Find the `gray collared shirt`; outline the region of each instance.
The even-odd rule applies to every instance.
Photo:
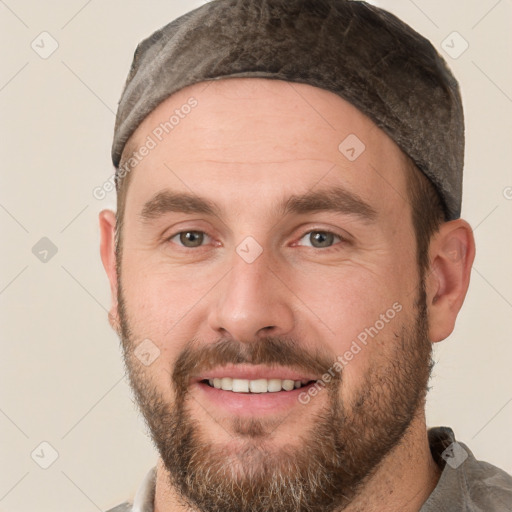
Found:
[[[500,469],[488,463],[476,460],[472,453],[464,443],[456,441],[452,429],[445,427],[435,427],[428,430],[428,435],[430,447],[434,460],[443,470],[437,485],[419,512],[512,512],[512,476]],[[153,467],[147,474],[136,494],[133,503],[126,502],[106,512],[154,512],[154,506],[156,467]]]

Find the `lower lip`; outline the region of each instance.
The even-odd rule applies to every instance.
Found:
[[[289,391],[272,392],[262,393],[240,393],[214,388],[203,382],[197,382],[192,386],[197,388],[200,393],[204,395],[207,401],[233,414],[246,415],[257,415],[275,413],[280,413],[288,410],[298,405],[303,406],[299,399],[300,394],[307,392],[316,383],[313,382],[305,386]]]

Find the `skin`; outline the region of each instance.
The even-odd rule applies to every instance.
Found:
[[[296,405],[287,416],[278,412],[267,417],[226,417],[192,387],[182,389],[184,417],[198,421],[197,428],[210,447],[220,448],[235,475],[242,479],[249,467],[257,475],[264,465],[258,457],[242,460],[240,455],[247,446],[277,462],[285,445],[298,455],[303,448],[300,437],[315,431],[319,416],[340,403],[348,418],[367,419],[369,439],[373,428],[377,434],[376,448],[383,437],[378,423],[396,421],[392,408],[400,381],[418,389],[403,396],[415,407],[393,446],[386,448],[359,483],[345,490],[347,499],[326,510],[418,512],[439,480],[440,470],[432,459],[427,441],[424,395],[429,359],[428,351],[417,353],[405,333],[413,331],[419,316],[417,303],[422,289],[405,174],[406,157],[393,141],[356,108],[330,92],[306,85],[259,79],[231,79],[186,87],[159,105],[140,125],[129,142],[135,148],[192,95],[199,105],[133,169],[127,197],[121,261],[117,261],[121,276],[116,273],[115,213],[107,209],[100,213],[101,255],[113,295],[109,320],[124,342],[126,364],[149,420],[157,413],[148,406],[150,396],[157,397],[170,414],[181,407],[174,367],[191,340],[198,341],[198,353],[222,339],[252,355],[251,348],[270,337],[293,340],[299,360],[335,361],[366,327],[371,326],[396,302],[403,308],[343,369],[341,378],[304,405]],[[426,322],[423,339],[429,344],[443,340],[451,333],[468,288],[475,247],[470,225],[461,219],[444,223],[428,248],[431,264],[424,279]],[[305,214],[279,215],[274,206],[292,195],[339,185],[360,197],[376,211],[376,219],[369,223],[354,215],[322,211]],[[147,224],[139,217],[145,203],[164,188],[197,194],[214,202],[222,210],[219,216],[172,212]],[[155,512],[177,512],[197,510],[182,499],[162,458],[157,465]],[[149,337],[161,353],[150,366],[143,366],[133,355],[136,345]],[[367,148],[351,163],[337,148],[349,134],[356,134]],[[262,254],[249,265],[235,249],[249,235],[262,247]],[[189,230],[208,234],[200,248],[185,248],[174,234]],[[409,383],[408,376],[390,363],[399,368],[414,360],[425,379]],[[335,232],[331,247],[315,247],[310,232]],[[367,392],[368,404],[358,418],[353,403]],[[383,382],[392,371],[397,383],[367,389],[369,382]],[[259,437],[248,433],[251,418],[259,429]],[[340,421],[338,432],[347,433]]]

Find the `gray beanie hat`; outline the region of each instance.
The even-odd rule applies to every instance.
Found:
[[[392,138],[434,185],[444,202],[447,220],[459,218],[461,210],[464,151],[464,124],[462,104],[458,84],[442,58],[428,41],[392,14],[361,1],[349,0],[213,0],[166,25],[139,44],[118,107],[112,151],[113,164],[118,169],[125,143],[147,115],[172,94],[185,87],[200,82],[231,77],[267,78],[307,84],[333,92],[354,105]]]

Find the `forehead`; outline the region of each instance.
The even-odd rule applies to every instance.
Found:
[[[194,193],[227,200],[239,197],[242,205],[248,198],[254,199],[256,191],[261,199],[283,198],[283,194],[304,192],[319,184],[341,186],[388,210],[400,200],[406,202],[405,171],[406,157],[394,142],[367,117],[352,105],[333,93],[308,85],[272,80],[243,78],[205,82],[188,87],[174,94],[158,106],[142,123],[131,138],[125,150],[125,161],[133,152],[138,158],[132,163],[130,194],[135,206],[165,187],[192,189]],[[146,145],[150,150],[140,151]]]

